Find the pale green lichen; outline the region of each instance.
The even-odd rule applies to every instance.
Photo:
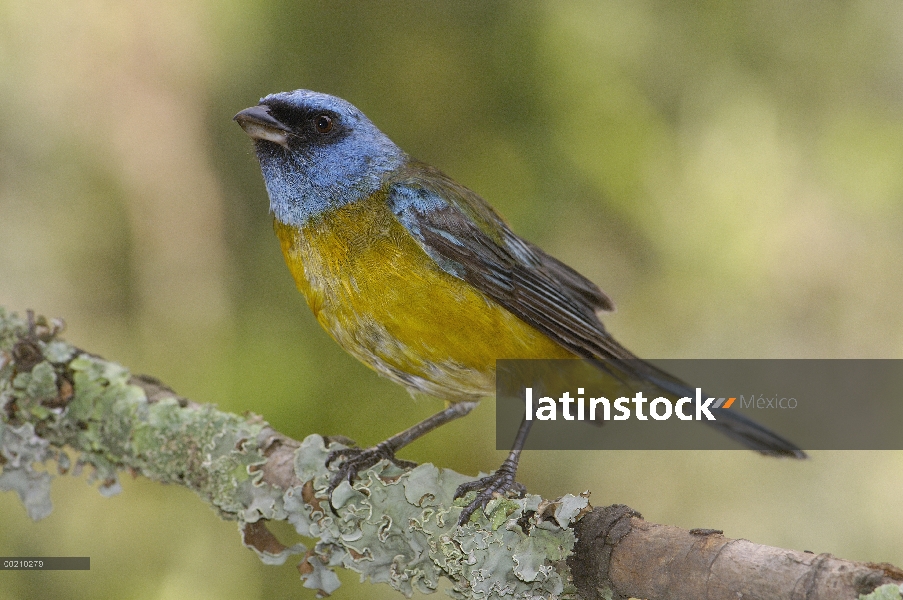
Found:
[[[118,491],[117,472],[128,467],[153,480],[184,485],[196,491],[227,517],[249,520],[278,517],[282,492],[257,485],[249,469],[266,461],[254,441],[265,424],[215,410],[212,406],[188,405],[174,396],[149,403],[142,388],[129,382],[132,374],[120,365],[80,352],[66,343],[29,333],[29,323],[3,310],[0,314],[0,407],[0,449],[3,489],[15,489],[21,497],[30,499],[26,506],[30,516],[39,518],[49,513],[48,489],[50,474],[36,472],[33,465],[55,459],[66,468],[69,460],[61,449],[67,445],[80,453],[74,470],[92,466],[90,481],[100,481],[100,492],[108,494]],[[16,343],[38,349],[45,360],[23,367],[13,361]],[[40,327],[46,321],[40,318],[34,322]]]
[[[544,503],[537,495],[519,499],[500,498],[490,502],[485,513],[461,528],[456,524],[464,501],[453,502],[454,489],[469,478],[428,464],[404,472],[384,462],[369,470],[351,485],[344,483],[333,492],[332,505],[339,514],[333,514],[324,493],[329,474],[321,468],[329,452],[320,436],[309,436],[296,453],[296,474],[313,482],[316,497],[307,501],[298,487],[286,493],[285,505],[299,534],[320,539],[307,563],[317,567],[307,578],[305,585],[318,589],[323,577],[320,567],[339,564],[360,573],[362,580],[388,583],[409,597],[415,590],[427,593],[436,590],[442,576],[452,581],[452,595],[460,598],[533,597],[555,598],[573,594],[563,561],[571,551],[576,538],[568,526],[589,503],[585,497],[568,496],[554,503]]]
[[[30,422],[17,427],[0,422],[0,456],[4,463],[0,472],[0,491],[16,491],[30,518],[38,520],[48,516],[52,509],[50,494],[51,477],[49,473],[37,471],[33,466],[43,463],[51,457],[48,442],[35,435],[33,426]]]
[[[564,561],[576,542],[570,525],[587,509],[587,498],[567,496],[553,503],[532,495],[521,499],[497,498],[461,528],[456,524],[465,500],[453,501],[454,490],[469,478],[425,464],[407,472],[385,462],[361,473],[353,484],[342,483],[327,500],[325,492],[330,475],[325,460],[336,447],[315,434],[305,439],[294,455],[294,472],[302,485],[285,490],[262,482],[259,467],[267,461],[261,448],[265,424],[261,419],[238,417],[164,393],[150,401],[126,368],[80,351],[54,337],[58,327],[40,318],[30,323],[0,309],[0,489],[17,491],[30,517],[37,519],[49,515],[51,474],[34,468],[55,460],[61,472],[70,470],[66,446],[78,452],[74,473],[89,465],[103,493],[118,491],[117,472],[127,468],[153,480],[188,486],[227,518],[237,520],[242,527],[263,520],[288,520],[302,536],[316,539],[316,546],[306,553],[300,569],[305,586],[329,594],[340,584],[334,568],[350,568],[372,583],[387,583],[404,594],[436,591],[443,576],[452,583],[450,594],[458,598],[561,598],[575,595]],[[281,563],[290,555],[305,552],[304,545],[259,544],[245,541],[267,563]]]
[[[879,587],[869,594],[865,595],[863,594],[859,595],[859,600],[903,600],[903,585],[891,584],[886,584]]]
[[[0,491],[16,491],[30,518],[37,520],[48,516],[52,509],[50,494],[51,474],[39,471],[34,467],[55,458],[59,452],[47,440],[36,434],[34,423],[27,420],[11,422],[6,418],[0,418]],[[14,402],[29,417],[39,421],[49,416],[49,411],[37,399],[56,394],[55,378],[52,367],[41,362],[30,373],[17,373],[13,359],[13,347],[28,330],[28,322],[0,307],[0,415],[6,415]]]

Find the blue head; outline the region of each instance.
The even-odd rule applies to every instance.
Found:
[[[259,105],[241,111],[234,118],[255,142],[255,147],[270,199],[271,210],[280,222],[299,226],[320,213],[365,198],[382,187],[387,176],[407,159],[405,153],[371,123],[363,113],[346,101],[326,94],[304,90],[269,95],[261,100]]]

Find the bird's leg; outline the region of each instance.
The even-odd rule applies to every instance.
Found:
[[[519,497],[524,495],[526,488],[515,480],[520,455],[526,441],[532,422],[525,419],[521,424],[509,455],[495,472],[478,480],[461,484],[455,492],[455,498],[459,498],[474,490],[480,490],[475,499],[463,509],[458,521],[459,526],[468,522],[471,516],[478,508],[482,509],[497,494],[504,494],[510,491],[515,492]]]
[[[416,463],[396,458],[394,453],[416,439],[444,424],[466,415],[475,407],[477,403],[463,401],[452,404],[442,411],[393,436],[371,448],[366,449],[350,448],[333,451],[327,459],[326,464],[327,468],[340,457],[346,457],[331,480],[327,491],[330,495],[335,488],[344,481],[351,482],[360,471],[371,467],[381,460],[385,459],[404,469],[416,467]]]

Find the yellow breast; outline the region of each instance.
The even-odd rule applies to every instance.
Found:
[[[451,401],[472,400],[495,393],[495,360],[502,358],[571,358],[575,356],[459,278],[444,272],[432,261],[390,211],[381,192],[364,201],[350,204],[318,216],[301,228],[274,222],[286,263],[319,322],[343,348],[375,370],[412,389]]]

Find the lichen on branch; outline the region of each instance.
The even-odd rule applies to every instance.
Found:
[[[30,517],[37,520],[50,514],[51,466],[59,474],[77,474],[87,467],[104,495],[119,492],[118,475],[123,471],[192,489],[224,518],[238,521],[245,543],[267,563],[281,563],[293,554],[304,554],[299,567],[305,586],[329,594],[339,585],[333,568],[349,568],[373,583],[388,583],[404,594],[435,591],[443,577],[451,582],[451,593],[458,598],[563,598],[575,595],[565,561],[576,541],[570,525],[590,508],[586,497],[569,495],[552,502],[530,495],[520,499],[498,498],[462,528],[456,523],[466,499],[453,501],[454,490],[468,477],[427,464],[405,471],[384,461],[365,471],[352,484],[342,483],[329,499],[325,493],[330,474],[325,465],[328,454],[342,445],[314,434],[299,443],[278,434],[257,416],[237,416],[182,398],[153,378],[131,375],[127,368],[82,351],[58,338],[63,323],[30,314],[25,319],[0,307],[0,490],[16,491]],[[281,544],[264,526],[270,520],[288,520],[301,536],[315,539],[313,547]]]

